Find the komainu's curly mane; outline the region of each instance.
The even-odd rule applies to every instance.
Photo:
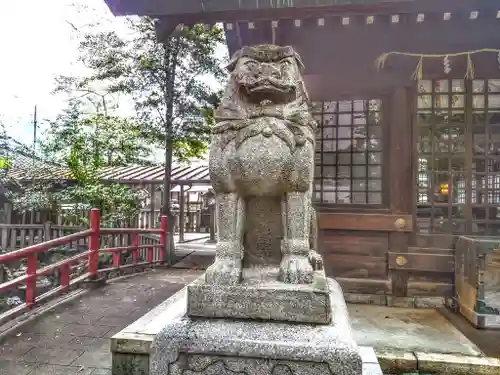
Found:
[[[217,124],[214,130],[215,134],[230,131],[240,131],[248,125],[248,120],[264,117],[272,117],[286,121],[289,128],[295,135],[298,142],[309,141],[314,142],[314,135],[316,128],[316,123],[309,110],[309,99],[301,73],[303,67],[301,59],[292,47],[285,47],[270,45],[257,45],[259,46],[245,47],[235,53],[227,68],[231,74],[220,105],[215,114]],[[267,99],[260,101],[258,96],[252,94],[252,90],[260,81],[264,81],[277,90],[276,100]]]

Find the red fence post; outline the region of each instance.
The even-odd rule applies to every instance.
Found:
[[[134,233],[133,235],[132,233],[132,246],[134,247],[132,251],[132,264],[136,264],[137,262],[138,253],[139,249],[139,235],[138,233]]]
[[[90,213],[90,228],[92,232],[89,239],[89,252],[90,250],[89,259],[89,274],[91,279],[95,279],[97,276],[99,258],[100,238],[100,212],[98,208],[93,208]]]
[[[26,272],[27,276],[26,283],[25,302],[27,307],[29,308],[33,307],[36,297],[36,285],[37,257],[37,253],[30,253],[27,257],[27,265]]]
[[[168,232],[167,234],[168,226],[167,216],[163,215],[161,218],[160,227],[161,232],[160,235],[160,259],[159,259],[161,263],[165,263],[166,262],[169,266],[170,264],[170,258],[167,247],[167,240]]]
[[[114,268],[120,268],[121,264],[121,260],[122,256],[120,251],[114,251],[112,254],[112,264]]]
[[[60,269],[60,285],[62,288],[62,292],[67,292],[69,289],[70,281],[71,265],[69,264],[64,264]]]

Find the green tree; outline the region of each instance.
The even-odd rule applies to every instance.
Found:
[[[12,162],[9,157],[8,136],[5,127],[4,123],[0,120],[0,184],[4,184],[8,183],[8,179],[6,178],[12,166]]]
[[[89,70],[90,74],[83,78],[67,77],[59,77],[59,90],[71,91],[75,89],[84,89],[98,84],[101,89],[110,94],[126,94],[133,99],[137,118],[141,126],[141,135],[165,150],[165,158],[166,180],[164,194],[164,213],[170,216],[170,174],[172,159],[186,160],[206,154],[213,120],[213,109],[220,99],[221,93],[206,83],[209,77],[214,78],[222,84],[225,74],[222,69],[222,61],[217,57],[216,50],[224,40],[223,30],[217,27],[207,29],[202,25],[196,25],[188,29],[179,27],[163,43],[159,43],[153,19],[144,17],[139,19],[131,20],[128,24],[130,35],[123,36],[114,31],[101,31],[83,33],[80,46],[80,60]]]
[[[35,167],[32,172],[33,182],[16,192],[10,192],[9,196],[16,210],[22,212],[33,210],[42,211],[47,210],[60,215],[78,225],[88,225],[88,213],[90,208],[100,208],[104,225],[115,225],[120,221],[135,217],[138,213],[143,195],[119,184],[111,184],[100,181],[99,173],[102,168],[109,166],[123,166],[132,164],[148,163],[149,149],[136,138],[139,131],[138,125],[129,119],[111,116],[99,112],[85,113],[79,102],[73,102],[51,125],[41,148],[46,159],[51,159],[66,167],[68,171],[64,181],[47,180],[44,176],[55,174],[51,167],[43,166]]]
[[[100,167],[115,166],[142,165],[151,164],[152,151],[148,141],[141,136],[140,125],[133,119],[108,114],[107,110],[88,113],[84,113],[81,102],[73,101],[50,125],[40,145],[44,156],[50,160],[67,164],[74,149],[71,145],[79,145],[79,152],[90,160],[95,156],[99,158]]]
[[[207,77],[214,77],[220,81],[226,76],[222,69],[222,63],[216,54],[217,47],[223,40],[223,30],[216,27],[206,30],[203,25],[197,25],[189,29],[178,30],[163,44],[158,42],[154,21],[146,17],[128,22],[132,37],[123,37],[112,31],[89,33],[85,34],[80,46],[80,59],[90,70],[91,74],[75,84],[81,87],[99,82],[110,93],[123,93],[131,95],[134,101],[137,116],[142,125],[143,132],[160,145],[164,146],[169,134],[167,128],[171,125],[171,134],[174,156],[183,160],[202,155],[206,151],[211,127],[205,120],[204,109],[214,104],[214,93],[219,93],[205,82]]]

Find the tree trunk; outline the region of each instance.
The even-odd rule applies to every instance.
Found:
[[[178,52],[181,37],[177,36],[172,46],[165,46],[165,63],[168,59],[167,72],[167,79],[165,93],[166,112],[165,125],[165,171],[164,176],[165,180],[164,184],[163,197],[162,214],[168,217],[168,222],[169,244],[168,249],[174,249],[174,242],[173,240],[175,224],[175,219],[171,211],[171,174],[173,147],[173,109],[174,105],[173,101],[173,97],[177,64]]]

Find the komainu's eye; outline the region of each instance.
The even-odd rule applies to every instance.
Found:
[[[251,69],[256,67],[257,66],[257,62],[250,60],[245,63],[245,65],[246,67]]]

